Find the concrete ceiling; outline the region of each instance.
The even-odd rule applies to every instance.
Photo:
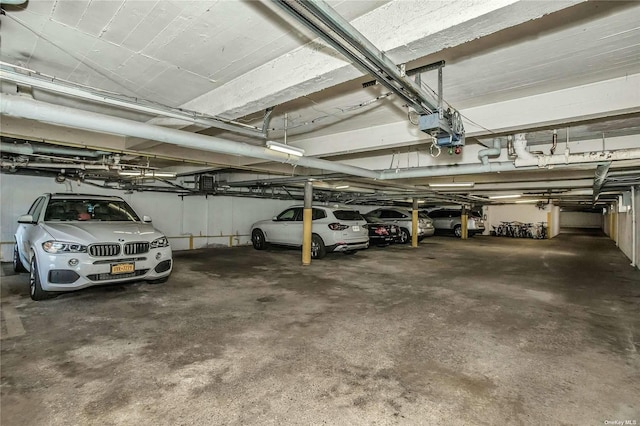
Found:
[[[13,83],[6,72],[47,75],[56,84],[102,94],[107,91],[126,96],[126,100],[174,111],[178,108],[262,128],[265,109],[274,108],[265,133],[269,139],[284,142],[286,113],[287,143],[305,149],[305,155],[371,170],[441,168],[448,165],[479,165],[478,152],[499,139],[503,152],[490,161],[507,162],[507,137],[524,132],[531,150],[549,154],[553,130],[558,130],[558,153],[627,150],[640,146],[640,2],[491,0],[487,1],[332,1],[328,3],[395,63],[405,65],[408,70],[444,59],[444,100],[463,114],[467,138],[462,154],[432,156],[431,137],[409,122],[407,106],[380,84],[364,88],[361,84],[372,79],[269,1],[103,1],[97,0],[67,1],[39,0],[13,6],[3,3],[2,30],[3,96],[27,95],[39,101],[263,147],[265,138],[243,135],[202,124],[123,108],[97,100],[87,101],[68,93]],[[555,193],[554,200],[589,202],[597,162],[585,165],[499,173],[486,171],[461,176],[445,173],[384,183],[334,174],[321,168],[297,167],[288,160],[277,162],[179,146],[168,140],[161,141],[52,125],[3,114],[1,134],[14,138],[126,152],[129,160],[181,173],[217,172],[227,181],[261,181],[294,175],[321,177],[376,194],[424,194],[430,182],[459,180],[477,182],[475,188],[445,194],[481,197],[516,190],[535,196]],[[627,173],[640,169],[636,160],[613,161],[609,173]],[[428,91],[437,88],[437,72],[422,73],[422,81]],[[633,174],[623,182],[634,184]]]

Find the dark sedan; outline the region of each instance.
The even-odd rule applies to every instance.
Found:
[[[382,246],[397,242],[400,237],[400,229],[397,225],[391,224],[373,222],[365,216],[367,223],[370,245]]]

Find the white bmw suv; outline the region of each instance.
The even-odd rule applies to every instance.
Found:
[[[120,197],[75,194],[45,194],[36,199],[26,215],[20,216],[15,238],[13,265],[16,272],[30,272],[30,294],[33,301],[53,297],[61,292],[75,290],[96,285],[137,280],[147,280],[151,282],[162,282],[167,280],[172,270],[172,252],[166,237],[151,225],[151,219],[146,216],[141,220],[132,208]]]
[[[367,223],[358,211],[349,208],[316,206],[312,206],[312,245],[311,250],[312,258],[323,258],[327,252],[343,252],[347,254],[352,254],[356,251],[368,248],[369,242]],[[271,219],[258,222],[252,225],[251,232],[253,247],[258,250],[264,249],[269,243],[288,246],[301,247],[303,234],[303,206],[292,206]]]

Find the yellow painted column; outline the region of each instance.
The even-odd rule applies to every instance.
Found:
[[[302,265],[304,266],[311,265],[311,254],[312,232],[312,211],[313,189],[313,185],[311,181],[307,181],[305,184],[304,193],[303,227]]]
[[[468,213],[466,208],[463,208],[461,216],[461,239],[468,239]]]
[[[552,212],[547,212],[547,239],[551,239],[552,237]]]
[[[412,235],[411,246],[415,248],[416,247],[418,247],[418,200],[414,198],[413,200],[412,219]]]

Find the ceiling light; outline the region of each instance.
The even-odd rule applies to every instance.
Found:
[[[531,199],[529,200],[523,200],[515,201],[515,203],[536,203],[542,201],[538,199]]]
[[[449,187],[473,187],[475,183],[473,182],[460,182],[456,183],[429,183],[429,187],[435,188],[442,187],[444,188]]]
[[[520,198],[521,196],[521,194],[512,194],[510,195],[503,195],[489,196],[489,199],[505,199],[516,198]]]
[[[345,189],[349,188],[349,185],[343,185],[339,186],[336,186],[335,189]]]
[[[294,147],[276,142],[272,141],[267,141],[266,144],[267,148],[284,153],[291,155],[298,156],[303,156],[305,151],[303,149]]]

